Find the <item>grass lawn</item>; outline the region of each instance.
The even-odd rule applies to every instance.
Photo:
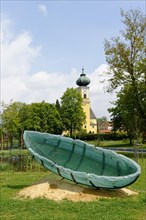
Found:
[[[131,147],[128,140],[120,140],[114,141],[116,140],[112,141],[113,140],[108,141],[110,140],[106,141],[107,140],[101,141],[98,143],[97,140],[92,140],[94,141],[87,141],[87,143],[92,144],[96,146],[105,147],[110,147],[115,148],[113,147],[118,148],[119,146],[119,148],[123,147],[122,148],[124,147],[129,148]],[[140,150],[141,148],[146,149],[146,143],[144,145],[143,143],[140,147],[139,145]]]
[[[43,177],[48,175],[48,171],[30,172],[22,172],[6,171],[1,172],[1,219],[4,220],[68,220],[119,220],[145,220],[146,218],[146,157],[143,162],[140,159],[139,162],[142,168],[142,173],[138,180],[128,188],[139,193],[138,196],[134,196],[123,198],[108,198],[100,199],[96,201],[92,202],[73,202],[65,200],[61,202],[57,202],[45,199],[20,199],[16,198],[18,191],[24,187],[29,186]]]

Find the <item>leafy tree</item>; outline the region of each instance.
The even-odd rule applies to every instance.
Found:
[[[8,134],[10,142],[10,146],[13,147],[13,141],[14,137],[18,137],[19,135],[19,130],[21,126],[20,123],[19,112],[22,107],[24,104],[25,103],[17,102],[13,102],[8,105],[4,105],[3,108],[3,113],[1,113],[1,117],[3,132],[7,134]]]
[[[60,112],[60,108],[61,108],[58,98],[56,101],[55,107],[56,105],[57,110]]]
[[[121,37],[112,38],[111,41],[105,40],[105,51],[106,59],[108,63],[110,68],[108,73],[113,75],[112,76],[109,81],[110,85],[108,89],[109,92],[115,89],[119,88],[120,92],[118,94],[117,108],[113,110],[114,115],[116,110],[119,115],[117,117],[121,118],[122,122],[125,120],[123,112],[125,110],[127,117],[131,118],[134,111],[133,117],[136,118],[132,121],[136,123],[137,120],[139,120],[143,130],[146,123],[146,68],[144,63],[146,62],[145,53],[146,52],[145,35],[146,21],[145,17],[139,9],[135,10],[131,10],[127,12],[121,10],[122,21],[125,26],[125,29],[121,31]],[[127,109],[123,108],[123,110],[120,108],[119,110],[119,102],[123,102],[123,107],[127,105]],[[122,110],[122,114],[119,112]],[[127,122],[131,123],[129,120]]]
[[[39,131],[43,132],[47,132],[51,133],[60,134],[61,132],[62,124],[61,120],[60,115],[54,104],[45,103],[44,101],[40,103],[33,103],[29,105],[25,105],[21,110],[20,118],[21,118],[22,125],[23,129]]]
[[[138,109],[134,106],[136,105],[136,101],[135,96],[132,91],[133,87],[129,85],[127,85],[118,93],[116,102],[115,103],[116,108],[112,108],[108,110],[112,113],[112,120],[114,123],[114,130],[123,130],[127,131],[130,141],[131,146],[133,143],[133,139],[134,137],[138,139],[140,135],[144,128],[143,129],[143,124],[141,120],[140,119]]]
[[[21,149],[23,146],[23,134],[24,130],[32,130],[36,131],[47,132],[57,134],[61,134],[62,132],[62,123],[60,115],[54,104],[51,104],[43,102],[39,103],[25,104],[26,103],[17,102],[11,103],[8,105],[3,105],[3,111],[0,116],[2,117],[0,118],[1,124],[1,140],[2,138],[4,133],[8,135],[10,142],[10,146],[13,147],[13,140],[15,136],[18,140],[19,139]]]
[[[72,136],[73,132],[81,129],[86,117],[82,107],[82,98],[80,94],[77,90],[77,89],[72,88],[68,88],[65,92],[61,98],[61,114],[63,125],[64,130],[66,130],[70,132],[70,136]]]
[[[107,120],[106,116],[104,116],[100,118],[97,118],[98,128],[98,132],[101,128],[102,126],[103,128],[103,124],[104,126],[107,122]]]
[[[99,123],[102,122],[107,122],[107,120],[106,116],[102,116],[104,117],[98,118],[97,119]]]

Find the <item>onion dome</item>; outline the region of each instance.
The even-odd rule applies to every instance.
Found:
[[[79,86],[86,86],[90,83],[90,79],[88,77],[87,78],[85,73],[84,75],[84,70],[82,67],[82,73],[78,79],[77,78],[76,84]]]

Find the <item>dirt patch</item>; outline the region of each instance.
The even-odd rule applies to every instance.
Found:
[[[31,186],[27,187],[23,189],[18,193],[18,197],[25,198],[31,198],[31,199],[39,197],[46,198],[57,201],[61,201],[65,199],[70,200],[75,202],[80,201],[91,201],[96,200],[100,198],[104,198],[123,197],[127,197],[133,195],[137,195],[138,193],[132,191],[126,188],[124,188],[116,190],[107,190],[91,188],[85,186],[79,185],[76,184],[66,180],[54,177],[51,175],[46,178],[44,178]]]

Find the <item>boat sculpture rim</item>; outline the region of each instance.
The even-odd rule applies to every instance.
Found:
[[[141,169],[139,165],[136,162],[129,158],[123,155],[117,153],[111,150],[100,148],[102,147],[95,147],[94,145],[85,143],[86,142],[77,139],[75,140],[59,135],[52,134],[39,132],[35,131],[24,131],[23,137],[25,145],[31,154],[34,159],[48,169],[64,178],[68,179],[77,183],[97,188],[115,189],[122,188],[126,186],[130,185],[135,182],[141,173]],[[110,154],[117,159],[117,158],[122,161],[122,160],[127,162],[124,166],[127,164],[135,170],[135,172],[125,175],[118,176],[98,175],[94,173],[90,172],[84,172],[76,170],[71,169],[68,167],[64,167],[58,164],[54,161],[49,158],[46,157],[46,155],[39,155],[42,153],[35,152],[34,148],[35,150],[34,144],[30,143],[30,136],[32,135],[37,135],[42,138],[45,137],[48,141],[47,137],[56,138],[60,139],[62,141],[67,141],[66,143],[68,142],[82,145],[84,149],[84,145],[85,146],[92,151],[96,152],[104,152],[104,155],[108,155]]]

